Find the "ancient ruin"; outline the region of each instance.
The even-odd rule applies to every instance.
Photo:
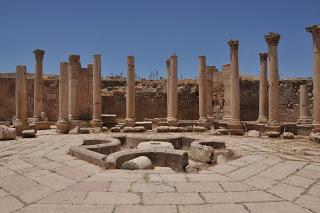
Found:
[[[254,205],[265,205],[271,202],[279,212],[319,212],[320,144],[320,25],[305,28],[313,37],[313,79],[280,79],[278,67],[278,46],[281,36],[273,31],[264,36],[269,52],[260,51],[255,59],[260,63],[256,77],[246,77],[239,66],[239,40],[230,39],[227,43],[230,51],[229,64],[217,65],[208,65],[206,56],[198,56],[198,74],[196,79],[179,79],[178,71],[183,72],[178,65],[178,54],[173,54],[162,64],[167,73],[167,77],[154,80],[138,79],[136,74],[139,69],[135,64],[135,55],[127,56],[126,77],[104,79],[102,66],[103,58],[101,54],[95,54],[86,68],[81,66],[80,55],[72,54],[68,56],[68,62],[60,62],[60,75],[48,76],[43,61],[45,50],[34,49],[36,64],[34,74],[27,73],[27,66],[17,65],[15,74],[0,74],[0,84],[4,88],[1,95],[7,97],[7,103],[0,107],[0,161],[0,197],[11,196],[0,207],[14,210],[31,208],[28,212],[43,211],[41,204],[51,205],[57,212],[86,206],[88,212],[95,212],[98,205],[113,206],[110,212],[132,205],[138,211],[146,205],[152,206],[148,212],[153,212],[152,208],[158,208],[165,212],[183,212],[184,204],[201,205],[186,212],[213,212],[217,205],[230,205],[226,211],[245,212]],[[56,204],[71,205],[55,207]]]

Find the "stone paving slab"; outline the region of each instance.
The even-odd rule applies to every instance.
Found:
[[[286,150],[307,149],[312,153],[312,147],[316,152],[320,145],[313,144],[309,147],[307,142],[299,139],[289,142],[259,138],[260,139],[231,136],[215,137],[225,141],[227,147],[235,150],[240,157],[231,161],[211,167],[196,174],[177,173],[168,168],[157,168],[153,170],[132,171],[120,170],[107,170],[77,159],[67,154],[69,147],[81,144],[84,138],[96,137],[98,135],[57,135],[52,132],[45,134],[45,130],[35,139],[20,139],[13,141],[4,141],[0,143],[0,212],[37,212],[41,213],[62,212],[70,213],[77,212],[169,212],[183,213],[194,212],[263,212],[320,212],[320,160],[315,156],[306,156],[294,153],[290,155],[283,153],[282,148],[286,146]],[[207,138],[212,136],[199,133],[198,138]]]

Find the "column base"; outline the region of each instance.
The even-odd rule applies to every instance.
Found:
[[[18,119],[16,119],[13,125],[14,128],[16,128],[17,134],[18,135],[20,136],[24,130],[30,129],[29,123],[26,121],[22,121]]]
[[[244,131],[243,126],[241,122],[237,120],[231,120],[228,124],[228,129],[231,135],[243,135],[244,133]]]
[[[206,128],[207,130],[208,126],[208,120],[205,118],[199,118],[198,123],[198,125]]]
[[[297,122],[297,124],[312,124],[312,121],[310,117],[304,116],[300,116]]]
[[[266,117],[264,116],[259,116],[257,120],[257,123],[260,124],[266,124],[268,121]]]
[[[266,126],[266,132],[271,131],[273,131],[281,133],[281,125],[278,121],[274,120],[272,121],[268,121],[267,125]]]
[[[312,123],[313,131],[313,132],[317,132],[316,133],[320,132],[320,122],[314,122]]]
[[[70,132],[69,131],[71,127],[70,123],[68,121],[64,120],[58,120],[56,124],[57,128],[57,132],[62,134],[66,134]]]
[[[297,133],[298,135],[302,135],[306,136],[310,135],[310,134],[312,131],[312,124],[297,124]]]
[[[227,115],[223,116],[222,120],[225,122],[230,122],[231,118],[231,116],[230,115]]]
[[[126,118],[125,121],[125,125],[129,127],[135,127],[135,119],[131,118]]]
[[[92,119],[90,122],[91,127],[100,127],[100,129],[103,125],[103,121],[100,119]]]
[[[35,121],[34,123],[36,130],[43,130],[50,129],[50,123],[47,121]]]
[[[167,117],[168,126],[178,126],[178,120],[176,118],[172,117]]]

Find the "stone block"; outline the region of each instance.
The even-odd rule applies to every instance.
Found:
[[[3,125],[0,125],[0,140],[12,140],[16,138],[17,133],[15,128],[11,128]]]
[[[34,138],[36,133],[34,129],[29,129],[31,130],[23,130],[22,133],[22,137],[25,138]]]
[[[168,132],[169,131],[169,127],[167,126],[160,126],[157,128],[157,132]]]
[[[206,130],[206,128],[202,126],[194,126],[193,129],[194,132],[205,132]]]
[[[284,139],[294,139],[294,134],[290,132],[283,132],[282,137]]]
[[[251,130],[247,132],[247,136],[249,137],[253,137],[260,138],[261,136],[261,132],[260,132],[256,130]]]
[[[265,133],[267,134],[266,135],[270,138],[276,138],[280,137],[280,135],[281,133],[277,131],[269,131]]]
[[[110,131],[111,129],[111,132],[121,132],[121,128],[119,127],[111,127]]]

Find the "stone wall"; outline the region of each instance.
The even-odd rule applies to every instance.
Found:
[[[145,118],[163,118],[167,116],[166,101],[166,81],[141,81],[136,83],[136,114],[137,120],[142,120]],[[310,115],[312,111],[312,83],[311,79],[289,79],[280,81],[280,115],[282,121],[296,121],[299,116],[299,88],[300,84],[308,84],[310,109]],[[120,118],[125,118],[125,88],[126,82],[122,79],[117,80],[115,79],[110,80],[102,79],[102,99],[103,113],[110,114],[115,114]],[[178,89],[178,118],[194,120],[198,119],[198,88],[195,80],[185,80],[179,82]],[[241,95],[241,120],[256,120],[258,116],[258,107],[259,83],[257,80],[244,78],[240,81]],[[15,83],[14,74],[0,74],[0,120],[11,120],[15,112]],[[50,77],[44,77],[44,87],[43,91],[44,103],[44,109],[50,121],[56,121],[58,116],[58,76],[52,76]],[[222,117],[224,98],[223,85],[216,85],[214,91],[213,102],[215,106],[214,111],[217,114],[216,118]],[[28,74],[28,117],[33,117],[33,76]],[[88,105],[88,100],[92,99],[91,94],[83,94],[83,111],[92,110]]]

